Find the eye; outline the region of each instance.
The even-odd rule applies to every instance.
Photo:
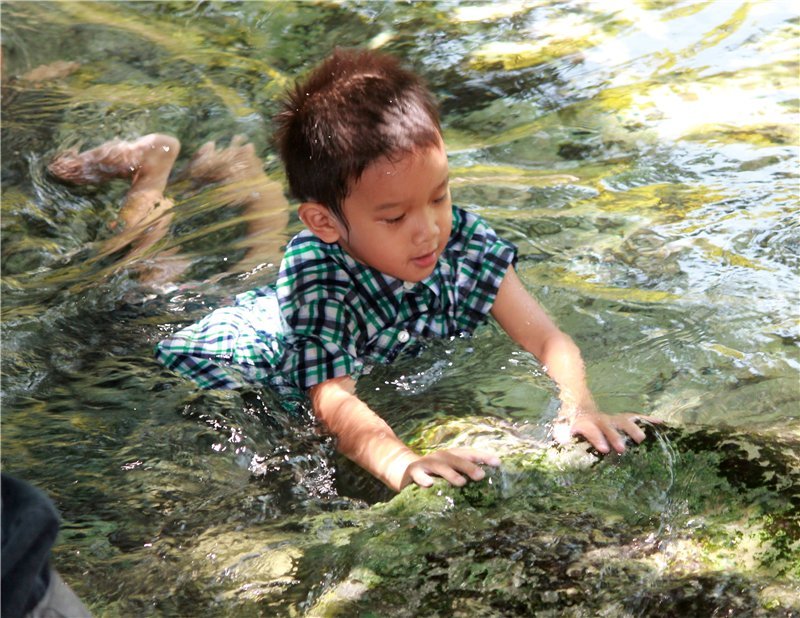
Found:
[[[384,219],[384,222],[391,225],[398,224],[403,220],[404,216],[405,215],[399,215],[399,216],[391,218]]]
[[[441,204],[447,201],[450,195],[449,186],[446,185],[442,194],[438,197],[433,200],[433,204]]]

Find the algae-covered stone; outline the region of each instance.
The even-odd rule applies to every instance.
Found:
[[[692,616],[733,611],[765,616],[768,609],[787,615],[800,609],[797,591],[797,518],[790,506],[798,487],[787,456],[778,448],[760,448],[756,459],[743,445],[760,443],[757,438],[720,431],[652,429],[650,441],[622,456],[600,457],[580,445],[564,448],[531,442],[529,451],[510,455],[501,469],[490,472],[484,481],[458,489],[441,482],[428,491],[411,486],[391,501],[357,514],[364,526],[354,531],[338,560],[352,565],[351,570],[325,586],[312,615],[369,614],[391,616],[440,615],[594,615],[614,613],[647,613],[658,607]],[[596,595],[600,582],[615,595]],[[753,501],[752,490],[762,497]]]

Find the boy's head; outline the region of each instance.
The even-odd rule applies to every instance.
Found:
[[[419,76],[403,68],[395,58],[374,51],[337,49],[289,93],[277,118],[277,145],[286,170],[290,191],[295,198],[303,202],[316,202],[325,206],[347,227],[342,205],[354,183],[358,181],[366,167],[382,158],[395,159],[424,148],[437,146],[441,141],[441,130],[436,103]]]

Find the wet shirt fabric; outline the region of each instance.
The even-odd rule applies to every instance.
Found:
[[[486,320],[508,266],[516,261],[516,247],[497,236],[481,217],[454,206],[452,235],[432,274],[421,282],[404,282],[357,262],[336,244],[325,243],[306,230],[289,241],[276,283],[238,295],[234,306],[221,308],[158,344],[156,356],[165,366],[191,378],[203,388],[237,388],[246,384],[270,386],[280,396],[297,398],[311,387],[326,380],[347,375],[356,378],[374,363],[387,363],[420,340],[469,334]]]

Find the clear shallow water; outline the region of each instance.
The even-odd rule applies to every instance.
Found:
[[[312,613],[325,593],[347,581],[352,555],[314,569],[306,565],[329,531],[288,529],[323,513],[372,513],[367,503],[386,496],[335,456],[326,438],[282,418],[266,395],[200,394],[151,360],[154,342],[232,296],[275,277],[274,265],[208,280],[241,259],[246,249],[241,213],[222,204],[213,186],[196,192],[175,177],[176,219],[158,251],[177,248],[192,262],[179,290],[154,292],[139,285],[135,267],[118,255],[98,256],[125,189],[124,183],[77,189],[56,185],[43,169],[60,149],[160,131],[177,135],[183,144],[178,169],[204,141],[244,134],[255,144],[269,174],[281,182],[281,170],[269,142],[271,113],[282,89],[336,45],[374,44],[402,56],[425,75],[442,103],[456,202],[482,214],[520,247],[519,272],[528,287],[582,347],[595,396],[606,411],[644,410],[680,426],[728,427],[777,442],[791,461],[798,458],[798,128],[798,24],[788,2],[720,3],[423,3],[218,3],[3,3],[2,234],[2,465],[50,491],[66,519],[56,565],[99,615]],[[378,370],[359,383],[362,392],[404,436],[428,447],[453,438],[446,419],[489,420],[471,436],[512,452],[527,440],[543,440],[557,407],[555,393],[534,362],[490,325],[469,341],[437,343],[420,357]],[[633,481],[625,475],[611,482],[624,497],[650,481],[652,510],[666,513],[651,534],[670,548],[668,530],[699,519],[682,492],[692,477]],[[248,563],[246,547],[271,547],[250,561],[276,561],[238,580],[213,557],[220,539],[229,546],[232,563]],[[21,78],[27,70],[59,60],[80,63],[66,76],[35,83]],[[637,613],[658,613],[647,585]],[[611,608],[622,601],[599,578],[597,585]],[[775,586],[797,593],[796,579]]]

